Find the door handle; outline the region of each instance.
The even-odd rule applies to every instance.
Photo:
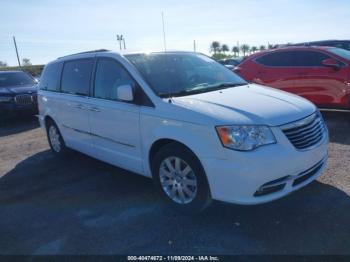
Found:
[[[96,107],[89,108],[90,111],[96,112],[100,112],[100,109]]]

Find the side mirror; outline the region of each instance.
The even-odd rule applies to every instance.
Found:
[[[117,96],[118,100],[125,101],[129,102],[134,100],[134,98],[133,89],[131,85],[122,85],[117,88]]]
[[[340,65],[338,61],[332,58],[330,58],[323,60],[322,63],[323,66],[335,68],[333,69],[338,70],[340,67]]]

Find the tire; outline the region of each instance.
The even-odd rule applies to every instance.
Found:
[[[177,143],[171,143],[162,147],[155,155],[151,163],[153,179],[157,189],[168,202],[181,212],[191,214],[200,212],[210,205],[211,201],[212,201],[209,187],[203,167],[198,159],[189,149],[182,145]]]
[[[58,156],[62,156],[66,154],[68,150],[63,139],[61,134],[56,124],[52,120],[48,120],[46,127],[47,134],[47,138],[52,152],[56,155]]]

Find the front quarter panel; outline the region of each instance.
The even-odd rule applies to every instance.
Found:
[[[141,114],[140,118],[141,134],[143,153],[145,175],[151,177],[151,172],[149,160],[149,155],[152,145],[157,141],[161,139],[170,139],[181,143],[188,147],[200,160],[204,158],[220,158],[224,159],[226,157],[222,146],[217,135],[214,127],[176,120],[169,117],[162,117],[151,113],[150,110],[146,109]]]

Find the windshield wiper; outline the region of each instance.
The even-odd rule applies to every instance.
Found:
[[[208,86],[207,90],[208,89],[210,89],[210,91],[217,90],[225,88],[227,88],[239,86],[245,85],[248,83],[220,83],[220,84]]]
[[[159,96],[163,98],[168,98],[180,96],[190,95],[188,94],[194,92],[190,90],[183,90],[178,92],[172,93],[158,93]]]
[[[197,86],[191,89],[185,89],[181,91],[173,93],[160,93],[158,94],[159,96],[164,98],[169,97],[177,97],[189,95],[194,94],[204,93],[218,90],[227,88],[245,85],[248,83],[221,83],[219,84],[213,85],[209,85],[204,88],[199,88],[203,86]]]

